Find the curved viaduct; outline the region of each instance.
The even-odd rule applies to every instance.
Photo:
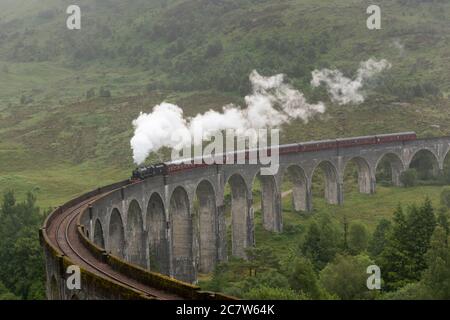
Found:
[[[293,208],[297,211],[312,211],[312,179],[318,167],[323,169],[325,182],[325,197],[329,203],[338,205],[344,202],[343,184],[345,168],[352,162],[357,166],[359,191],[363,193],[374,193],[376,185],[375,173],[381,160],[386,159],[391,167],[393,185],[400,185],[400,174],[409,167],[415,156],[420,152],[427,153],[431,159],[433,172],[443,169],[445,159],[450,149],[450,136],[402,142],[396,142],[281,155],[278,173],[273,176],[259,176],[261,165],[217,165],[185,171],[172,175],[158,176],[137,182],[125,181],[90,192],[60,207],[48,217],[40,234],[46,257],[47,293],[50,299],[130,299],[226,299],[231,298],[219,294],[204,292],[194,285],[198,273],[210,273],[216,264],[227,259],[227,229],[231,229],[231,254],[245,259],[245,249],[255,245],[254,230],[253,196],[252,191],[255,180],[259,180],[262,196],[261,207],[263,226],[269,231],[282,232],[283,226],[281,199],[281,184],[287,179],[291,180]],[[73,264],[80,266],[82,277],[81,290],[68,290],[66,284],[66,267]],[[227,222],[225,215],[225,195],[229,189],[231,200],[231,222]]]

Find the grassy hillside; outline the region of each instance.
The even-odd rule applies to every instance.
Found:
[[[190,115],[232,102],[241,103],[249,90],[248,73],[255,68],[266,75],[284,72],[295,87],[305,92],[309,99],[327,101],[327,112],[306,124],[296,120],[282,129],[282,142],[407,130],[413,130],[424,136],[449,134],[450,103],[447,96],[450,91],[450,25],[446,22],[450,12],[449,1],[376,1],[382,8],[382,31],[369,31],[365,26],[367,1],[349,0],[342,1],[282,0],[128,0],[80,0],[83,27],[79,32],[65,29],[65,10],[71,1],[46,0],[42,1],[0,0],[0,192],[12,188],[22,195],[27,191],[35,191],[42,205],[55,205],[83,191],[127,176],[133,166],[129,144],[132,133],[131,121],[142,111],[150,111],[153,106],[165,100],[179,104]],[[337,67],[350,77],[361,62],[371,57],[388,59],[394,67],[367,88],[368,98],[364,104],[357,106],[334,106],[323,90],[310,88],[311,72],[314,68]],[[113,97],[98,97],[101,86],[110,91]],[[94,88],[94,95],[88,99],[85,93]]]

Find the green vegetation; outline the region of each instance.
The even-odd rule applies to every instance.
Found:
[[[129,141],[133,134],[132,121],[142,111],[147,112],[163,101],[176,103],[190,116],[231,103],[243,104],[243,97],[250,92],[248,76],[253,68],[265,75],[285,73],[293,86],[304,92],[309,101],[326,101],[327,111],[308,122],[294,121],[282,128],[281,143],[403,131],[416,131],[420,137],[450,135],[449,15],[450,3],[446,0],[379,0],[383,10],[383,29],[374,33],[365,27],[367,1],[261,0],[78,0],[82,10],[82,31],[68,31],[64,24],[66,4],[58,0],[1,0],[0,5],[0,194],[6,194],[1,214],[0,241],[0,280],[0,298],[43,298],[42,263],[36,233],[42,217],[30,192],[37,196],[40,208],[52,207],[96,187],[127,178],[133,166]],[[300,299],[379,298],[361,290],[360,266],[371,261],[379,262],[380,257],[415,251],[402,242],[400,230],[420,233],[414,243],[421,253],[405,263],[414,264],[414,270],[397,269],[387,280],[385,298],[416,298],[420,296],[448,297],[448,283],[439,279],[448,279],[448,251],[446,246],[449,227],[446,219],[450,195],[441,186],[450,184],[450,164],[436,180],[429,157],[420,155],[401,179],[406,188],[388,187],[391,174],[386,162],[382,162],[377,173],[377,194],[361,196],[356,190],[354,166],[346,170],[345,203],[342,207],[329,206],[320,197],[314,198],[314,212],[310,215],[294,213],[289,198],[283,199],[285,233],[274,236],[261,228],[261,217],[257,215],[256,239],[258,247],[247,262],[233,259],[218,268],[204,287],[248,298]],[[374,80],[365,88],[367,99],[362,105],[334,106],[323,89],[310,89],[311,71],[317,68],[339,68],[347,76],[353,76],[359,62],[371,57],[389,59],[393,68]],[[417,222],[427,218],[422,201],[427,194],[434,206],[442,203],[436,214],[437,227],[431,238],[432,228],[417,228]],[[323,195],[323,179],[318,174],[314,178],[314,195]],[[392,217],[398,203],[411,206],[402,208],[404,217]],[[149,158],[150,162],[166,159],[167,151]],[[18,203],[8,192],[14,190]],[[343,279],[332,275],[342,272]]]
[[[281,234],[271,234],[263,229],[259,222],[256,228],[256,236],[257,248],[248,250],[249,261],[232,258],[229,262],[220,264],[210,278],[204,277],[200,284],[205,289],[215,290],[242,297],[251,297],[255,299],[416,299],[424,298],[440,299],[450,294],[450,249],[448,245],[448,208],[439,208],[440,213],[436,215],[430,199],[422,197],[427,194],[438,204],[439,193],[443,188],[431,187],[393,188],[382,188],[381,192],[366,198],[360,194],[352,194],[352,199],[342,207],[335,210],[329,204],[323,209],[315,209],[314,215],[301,215],[284,206],[285,232]],[[380,266],[382,273],[382,291],[371,291],[366,288],[367,267],[374,264]],[[384,202],[386,213],[377,220],[365,220],[358,208],[358,198],[365,198],[363,202],[374,215],[378,212],[380,202]],[[406,193],[404,199],[410,199],[406,210],[390,201],[399,198],[400,193]],[[257,222],[261,218],[257,211]],[[331,218],[327,212],[334,212]],[[347,221],[354,221],[347,227]]]
[[[40,246],[37,232],[42,222],[43,217],[38,207],[36,207],[36,201],[33,195],[29,194],[24,202],[18,203],[11,191],[4,194],[0,211],[0,257],[0,299],[43,299],[45,296],[44,281],[45,277],[43,256],[43,252]]]

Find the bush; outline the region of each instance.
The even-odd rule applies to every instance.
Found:
[[[223,52],[223,46],[221,42],[220,41],[216,41],[212,43],[208,45],[208,46],[205,53],[205,58],[213,58],[217,56]]]
[[[302,294],[298,294],[291,289],[287,289],[275,288],[263,286],[259,286],[259,287],[251,289],[243,295],[245,299],[254,300],[305,300],[309,299],[304,295]]]
[[[373,264],[370,258],[364,255],[353,256],[337,255],[334,261],[328,264],[320,273],[320,281],[323,287],[329,292],[338,296],[342,299],[362,299],[373,298],[376,293],[367,289],[366,285],[367,277],[367,267]]]
[[[441,204],[447,208],[450,208],[450,187],[444,187],[440,195],[440,198]]]
[[[355,255],[360,253],[365,250],[366,250],[368,243],[369,238],[366,226],[360,223],[354,223],[350,225],[348,244],[350,252],[350,253]]]
[[[96,89],[93,88],[89,89],[86,93],[86,99],[89,99],[95,97],[95,90]]]
[[[401,183],[406,187],[412,187],[416,185],[417,183],[417,171],[414,169],[409,169],[401,173],[400,178]]]
[[[109,90],[102,87],[99,92],[99,96],[103,98],[110,98],[111,96],[111,92]]]

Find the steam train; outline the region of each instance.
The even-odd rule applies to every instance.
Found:
[[[316,141],[294,144],[284,145],[279,147],[279,154],[282,155],[293,153],[302,153],[320,151],[332,149],[338,149],[369,145],[388,144],[386,143],[415,141],[417,137],[415,132],[406,132],[404,133],[399,133],[359,137],[328,140]],[[205,167],[210,165],[203,162],[198,164],[192,163],[162,163],[149,166],[144,166],[136,168],[132,173],[131,180],[141,180],[160,175],[164,176],[173,174],[182,171]],[[223,163],[229,163],[232,156],[235,161],[239,154],[245,152],[245,159],[248,159],[250,151],[238,151],[233,154],[223,154]],[[268,155],[272,152],[269,148]]]

